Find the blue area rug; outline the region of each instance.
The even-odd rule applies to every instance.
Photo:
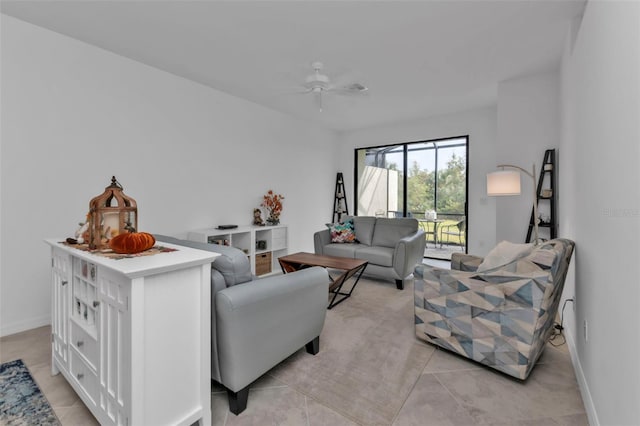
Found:
[[[21,360],[15,360],[0,365],[0,424],[10,426],[24,425],[61,426],[48,402],[35,382],[27,368]]]

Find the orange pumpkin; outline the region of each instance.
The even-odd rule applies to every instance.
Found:
[[[144,232],[132,232],[120,234],[112,238],[109,242],[109,246],[114,252],[122,254],[133,254],[142,252],[152,247],[155,243],[155,238],[151,234]]]

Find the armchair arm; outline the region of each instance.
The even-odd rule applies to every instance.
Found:
[[[451,262],[451,269],[461,271],[468,271],[472,272],[477,270],[478,266],[482,263],[483,257],[460,253],[452,253]]]
[[[315,267],[288,274],[274,276],[227,288],[217,293],[216,304],[218,347],[218,356],[222,384],[235,392],[241,390],[274,366],[318,336],[323,328],[328,300],[328,273],[324,268]]]
[[[402,280],[412,272],[419,260],[423,258],[426,242],[426,237],[425,233],[421,228],[414,234],[400,239],[396,245],[393,257],[393,269]]]
[[[314,248],[315,254],[322,255],[324,246],[331,242],[331,235],[329,229],[325,229],[314,233]]]

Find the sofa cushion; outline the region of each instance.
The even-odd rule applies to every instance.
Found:
[[[413,218],[377,218],[371,246],[378,246],[394,248],[400,239],[414,234],[418,229],[418,221]]]
[[[369,263],[381,266],[388,267],[393,267],[393,260],[394,248],[385,247],[367,246],[363,246],[365,247],[358,248],[355,253],[355,257],[359,259],[363,259],[368,261]]]
[[[332,243],[354,243],[356,240],[353,221],[352,219],[348,219],[343,222],[328,224],[326,225],[329,229]]]
[[[355,231],[356,239],[359,243],[370,246],[372,243],[373,236],[376,219],[375,217],[365,216],[356,216],[351,219],[353,219]]]
[[[218,253],[222,254],[215,259],[212,266],[224,276],[227,287],[247,282],[252,280],[251,267],[248,258],[244,252],[234,247],[220,246]],[[208,244],[212,246],[216,244]]]
[[[362,245],[356,243],[352,244],[330,243],[332,244],[325,245],[323,249],[323,253],[324,255],[340,257],[353,258],[355,257],[355,253],[358,247],[362,247]]]
[[[248,257],[240,250],[234,247],[190,241],[162,235],[154,235],[157,241],[180,245],[197,249],[219,253],[220,255],[215,258],[212,263],[212,267],[221,273],[223,276],[227,287],[246,282],[251,281],[253,278]]]
[[[505,265],[515,260],[530,254],[534,246],[532,243],[524,244],[513,243],[506,241],[502,241],[495,246],[484,258],[482,262],[477,268],[477,272],[481,272],[501,266]]]

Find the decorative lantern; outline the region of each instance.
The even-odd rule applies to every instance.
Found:
[[[135,232],[137,229],[137,209],[135,200],[127,196],[123,192],[123,188],[113,175],[110,185],[105,188],[105,192],[91,200],[89,213],[90,217],[90,225],[89,248],[94,249],[100,249],[108,246],[109,240],[117,235],[127,232]]]

